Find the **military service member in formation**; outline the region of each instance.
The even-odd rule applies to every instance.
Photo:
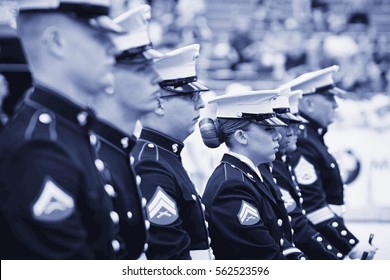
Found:
[[[275,195],[263,181],[263,177],[257,166],[261,164],[273,161],[279,145],[280,134],[275,130],[275,126],[286,126],[283,122],[276,118],[271,106],[271,100],[277,96],[278,91],[269,91],[239,92],[215,98],[208,103],[217,104],[217,119],[205,119],[201,121],[201,131],[203,140],[207,147],[214,148],[225,142],[229,150],[223,157],[220,164],[215,170],[208,181],[202,198],[206,206],[206,216],[210,225],[210,233],[212,240],[212,247],[215,253],[216,259],[306,259],[305,255],[288,241],[291,237],[291,230],[288,237],[285,236],[285,223],[289,223],[285,209],[276,202]]]
[[[204,206],[197,191],[182,164],[180,154],[184,146],[183,142],[193,131],[199,117],[199,111],[204,105],[200,93],[209,89],[197,82],[196,67],[195,61],[199,55],[199,45],[195,44],[172,51],[156,61],[154,65],[161,78],[161,95],[159,99],[159,106],[155,111],[144,116],[141,120],[143,128],[139,139],[133,153],[136,171],[141,178],[141,191],[148,201],[146,208],[148,218],[151,224],[149,248],[146,256],[151,259],[213,259],[207,225],[204,214]]]
[[[302,206],[303,198],[299,187],[295,180],[292,168],[288,163],[286,154],[288,149],[293,152],[296,148],[297,137],[296,132],[301,130],[295,128],[302,123],[307,122],[304,118],[300,117],[298,113],[298,99],[302,96],[302,91],[296,91],[290,92],[290,88],[281,88],[282,93],[273,103],[274,110],[279,118],[289,126],[285,127],[277,127],[276,129],[282,136],[279,142],[279,148],[276,154],[276,159],[271,163],[271,167],[273,178],[276,188],[280,188],[280,194],[284,202],[285,207],[290,217],[292,228],[294,232],[293,237],[294,244],[299,248],[311,259],[341,259],[345,256],[339,251],[322,235],[316,230],[306,216],[306,212]]]
[[[300,114],[309,121],[306,125],[306,131],[299,136],[296,151],[291,154],[291,161],[303,198],[303,207],[307,212],[307,216],[317,230],[323,235],[342,253],[352,259],[359,259],[366,254],[368,259],[372,259],[377,249],[369,244],[360,241],[348,230],[342,217],[344,205],[344,188],[337,162],[329,152],[324,140],[328,126],[333,122],[337,105],[335,97],[346,93],[335,86],[333,76],[338,70],[339,66],[332,66],[327,68],[303,74],[285,85],[293,90],[303,90],[303,97],[299,103]]]
[[[20,2],[20,13],[18,17],[18,33],[22,42],[34,80],[34,88],[0,136],[0,206],[2,235],[1,244],[1,259],[110,259],[127,258],[129,252],[134,253],[130,256],[135,259],[142,251],[145,238],[145,224],[142,218],[142,209],[139,202],[131,208],[140,223],[141,241],[142,250],[129,248],[119,224],[115,213],[121,212],[120,206],[113,199],[108,186],[111,182],[107,175],[108,170],[98,154],[92,127],[95,122],[99,122],[91,109],[87,107],[96,96],[110,94],[114,88],[114,77],[112,73],[115,50],[110,35],[121,34],[126,31],[108,17],[111,1],[101,0],[78,1],[64,0],[29,0]],[[126,190],[128,196],[132,196],[131,190]]]

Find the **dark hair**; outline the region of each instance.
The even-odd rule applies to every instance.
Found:
[[[209,118],[205,118],[199,122],[199,126],[203,142],[207,147],[212,148],[216,148],[225,142],[227,147],[231,148],[232,144],[231,140],[233,134],[238,130],[242,130],[247,131],[250,124],[250,121],[242,119],[221,118],[213,119]]]

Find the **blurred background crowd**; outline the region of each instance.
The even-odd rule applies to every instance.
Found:
[[[156,49],[164,52],[193,43],[199,43],[201,47],[198,76],[213,90],[213,94],[219,94],[234,86],[245,86],[249,89],[271,89],[304,73],[337,64],[341,66],[336,78],[340,87],[350,92],[345,99],[340,100],[337,118],[326,137],[331,151],[337,155],[348,188],[346,192],[347,216],[350,220],[390,222],[390,214],[390,116],[390,0],[177,0],[113,0],[118,5],[138,5],[143,2],[152,6],[152,19],[150,25],[151,38]],[[2,103],[1,118],[11,114],[18,98],[29,86],[31,82],[27,67],[16,42],[10,43],[15,37],[14,31],[16,8],[14,1],[0,0],[0,99],[6,98]],[[208,167],[198,171],[199,166],[216,165],[220,155],[215,156],[208,150],[198,160],[199,154],[191,154],[191,148],[202,143],[197,143],[190,138],[187,155],[192,160],[184,161],[195,182],[204,187]],[[117,16],[115,8],[112,16]],[[195,133],[194,138],[201,139]],[[188,162],[197,162],[195,166]]]

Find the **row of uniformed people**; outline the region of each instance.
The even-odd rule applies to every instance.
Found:
[[[168,259],[213,258],[212,246],[217,259],[304,259],[311,251],[298,246],[292,230],[303,231],[303,226],[294,226],[294,216],[289,217],[284,207],[279,188],[268,180],[267,167],[257,168],[260,164],[268,164],[274,159],[280,137],[274,127],[287,125],[274,116],[272,101],[280,100],[280,91],[244,93],[218,98],[213,101],[218,107],[218,141],[226,143],[230,150],[210,179],[202,201],[182,165],[180,156],[184,141],[193,131],[204,105],[200,93],[208,89],[196,81],[195,61],[199,54],[199,45],[191,45],[164,55],[152,49],[147,32],[147,23],[150,18],[150,7],[145,5],[132,9],[112,21],[107,16],[110,1],[21,1],[18,28],[34,78],[34,89],[0,135],[1,153],[1,221],[6,236],[2,241],[2,258],[91,258],[114,259],[119,258],[138,259],[144,251],[149,259]],[[327,258],[333,251],[338,259],[343,257],[316,233],[315,240],[321,244],[328,244],[323,250],[319,258]],[[144,126],[138,141],[131,134],[138,118]],[[114,75],[109,74],[115,57]]]
[[[59,0],[55,1],[41,0],[25,1],[19,1],[18,34],[24,48],[34,80],[34,85],[15,114],[2,131],[0,137],[0,171],[1,213],[0,220],[4,234],[1,243],[1,259],[142,259],[147,251],[148,258],[173,258],[177,259],[212,258],[203,204],[180,161],[182,142],[193,130],[199,116],[199,111],[204,105],[199,92],[208,89],[196,81],[195,62],[199,54],[199,45],[191,45],[163,55],[152,48],[147,31],[151,7],[143,5],[128,11],[112,20],[108,17],[110,0]],[[136,122],[142,116],[143,129],[138,144],[132,133]]]
[[[341,214],[338,210],[343,203],[343,187],[337,163],[329,153],[322,137],[327,126],[332,122],[336,106],[335,95],[344,93],[334,85],[333,75],[339,68],[334,66],[317,71],[307,73],[282,86],[276,91],[264,91],[242,92],[237,95],[227,95],[210,101],[217,104],[217,119],[201,121],[201,132],[205,144],[212,148],[224,143],[229,149],[207,183],[202,200],[206,205],[206,216],[209,222],[213,248],[217,258],[247,259],[258,258],[270,259],[284,257],[274,246],[281,235],[275,235],[276,224],[280,227],[279,233],[299,248],[311,259],[373,259],[377,248],[371,244],[359,241],[347,228]],[[292,228],[291,233],[286,225],[285,213],[274,211],[283,209],[283,202]],[[298,126],[304,126],[308,128],[301,135]],[[304,112],[304,118],[297,115],[298,111]],[[284,240],[280,239],[280,244],[283,248]],[[312,133],[313,126],[318,130]],[[290,92],[292,88],[299,91]]]

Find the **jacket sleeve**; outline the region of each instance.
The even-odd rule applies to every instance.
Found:
[[[146,159],[139,162],[135,165],[136,172],[141,178],[140,188],[143,195],[147,200],[146,212],[151,225],[149,232],[149,247],[147,251],[147,257],[150,259],[191,259],[189,250],[190,244],[190,238],[184,227],[179,212],[185,210],[180,207],[176,180],[172,174],[161,164],[155,161]]]

